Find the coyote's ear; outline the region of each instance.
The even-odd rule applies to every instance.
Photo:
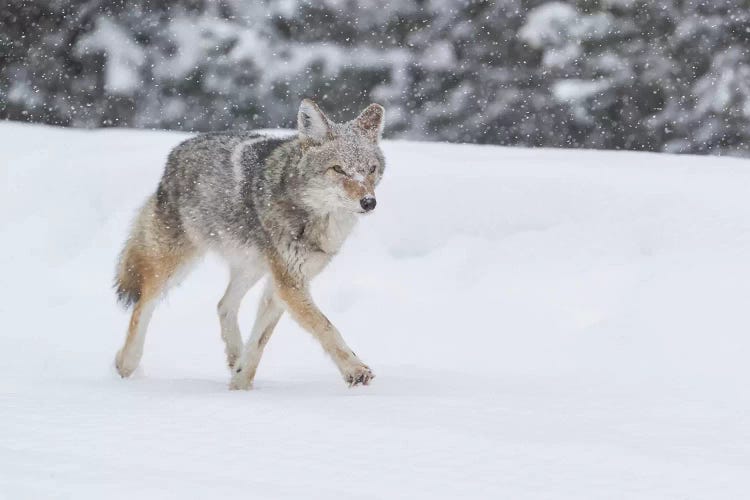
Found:
[[[298,114],[298,118],[297,122],[299,134],[301,138],[317,143],[321,143],[333,136],[331,124],[329,120],[316,104],[308,99],[304,99],[301,103]]]
[[[375,104],[370,104],[354,121],[354,126],[360,130],[363,134],[374,142],[378,142],[380,140],[384,126],[385,110],[381,105]]]

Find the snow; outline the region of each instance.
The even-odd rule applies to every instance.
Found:
[[[569,28],[575,24],[579,17],[576,7],[560,2],[550,2],[534,8],[527,16],[526,22],[519,32],[519,37],[535,48],[543,48],[548,45],[561,45],[567,42],[567,33]]]
[[[750,76],[750,65],[744,63],[742,48],[732,47],[713,61],[711,70],[696,82],[695,88],[697,99],[696,109],[698,113],[704,112],[718,113],[728,112],[746,118],[750,118],[750,86],[747,81]]]
[[[750,170],[746,161],[714,157],[384,142],[388,166],[375,213],[363,219],[337,259],[315,284],[313,294],[359,356],[378,374],[371,386],[348,389],[312,338],[285,317],[268,345],[252,392],[230,392],[215,308],[228,276],[219,260],[209,256],[155,312],[142,366],[132,379],[121,380],[112,369],[113,355],[123,339],[128,315],[116,305],[111,287],[115,260],[137,206],[155,187],[169,148],[185,138],[185,134],[121,130],[77,131],[0,122],[3,189],[0,219],[2,279],[0,309],[0,498],[454,498],[742,498],[750,491],[749,365],[750,341],[747,299],[750,295]],[[245,301],[240,320],[247,334],[258,297],[258,288]]]
[[[561,79],[553,83],[551,91],[555,99],[560,102],[569,104],[574,116],[582,123],[592,124],[594,121],[590,113],[591,110],[590,99],[601,93],[606,91],[612,84],[611,80],[605,78],[601,78],[593,81],[580,79]]]
[[[552,93],[555,98],[560,101],[580,101],[590,97],[606,89],[612,84],[608,79],[602,79],[594,81],[578,79],[557,80],[552,87]]]
[[[214,61],[221,70],[223,64],[240,65],[248,63],[264,70],[255,76],[261,81],[260,88],[273,89],[275,80],[292,81],[294,76],[307,72],[317,64],[326,75],[333,75],[345,68],[380,68],[395,63],[404,68],[410,60],[405,49],[395,50],[386,57],[380,50],[366,47],[341,47],[325,42],[292,44],[282,49],[273,46],[268,35],[253,23],[248,27],[226,20],[215,19],[211,13],[196,18],[186,13],[171,20],[169,26],[169,39],[177,48],[174,54],[161,60],[154,70],[156,77],[176,80],[183,79],[196,70],[206,61]],[[208,90],[222,93],[231,93],[233,81],[226,78],[227,72],[225,68],[217,74],[210,73],[205,76]],[[440,43],[426,55],[426,66],[431,68],[446,67],[452,60]]]
[[[105,79],[104,86],[106,91],[115,94],[131,95],[142,86],[140,71],[146,60],[146,55],[143,49],[131,39],[129,33],[110,19],[104,17],[97,20],[95,30],[85,35],[76,43],[73,53],[78,57],[88,53],[104,52],[106,56],[106,62],[104,71]]]
[[[537,6],[529,12],[525,23],[518,32],[519,38],[527,43],[532,47],[539,49],[546,49],[543,59],[544,65],[550,67],[563,67],[583,54],[582,43],[586,41],[598,41],[604,38],[612,29],[614,23],[612,16],[604,12],[581,16],[574,6],[562,2],[554,1]]]

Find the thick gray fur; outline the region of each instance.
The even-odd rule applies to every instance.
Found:
[[[123,302],[139,305],[147,294],[150,302],[135,308],[128,339],[117,357],[118,370],[125,377],[137,366],[148,320],[140,317],[141,309],[153,310],[154,291],[165,292],[173,275],[195,257],[211,249],[224,257],[230,265],[233,281],[255,282],[261,275],[270,274],[271,282],[265,300],[283,305],[298,322],[318,338],[350,384],[368,383],[373,375],[346,346],[337,331],[315,306],[309,296],[308,283],[336,255],[359,215],[374,208],[374,189],[383,175],[385,163],[379,142],[384,116],[382,107],[372,104],[355,120],[342,124],[332,123],[314,103],[304,100],[299,111],[297,134],[289,137],[271,137],[253,133],[215,133],[199,135],[180,144],[169,155],[164,173],[157,190],[141,211],[122,255],[117,280],[118,295]],[[226,337],[237,337],[222,320],[222,335],[227,343],[228,360],[237,380],[243,369],[243,362],[234,367],[240,354]],[[245,347],[244,364],[259,357],[258,345]],[[253,332],[260,345],[267,342],[275,321],[262,332]],[[252,367],[245,381],[234,381],[235,388],[249,388],[256,367]],[[238,294],[231,282],[224,299]],[[164,275],[154,282],[153,269]],[[236,311],[222,312],[220,303],[220,314],[236,316]],[[136,347],[129,347],[131,336]]]

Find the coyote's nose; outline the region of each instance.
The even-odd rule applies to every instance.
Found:
[[[376,199],[373,197],[368,197],[361,198],[360,203],[361,207],[366,211],[370,211],[373,210],[376,206]]]

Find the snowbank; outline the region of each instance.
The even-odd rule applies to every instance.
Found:
[[[130,380],[119,380],[110,364],[126,328],[127,314],[116,306],[111,286],[114,262],[135,209],[155,186],[168,151],[184,134],[116,130],[89,132],[0,123],[0,166],[4,183],[0,221],[2,272],[0,338],[0,498],[441,498],[738,498],[750,492],[750,434],[747,427],[750,336],[747,301],[750,296],[750,165],[742,160],[629,153],[535,150],[398,142],[384,144],[389,165],[374,215],[363,219],[341,255],[313,287],[318,302],[377,375],[372,386],[348,390],[314,341],[285,317],[265,352],[253,392],[229,392],[215,306],[224,289],[227,274],[222,264],[210,256],[155,313],[141,370]],[[241,322],[248,332],[259,290],[253,290],[244,303]]]

